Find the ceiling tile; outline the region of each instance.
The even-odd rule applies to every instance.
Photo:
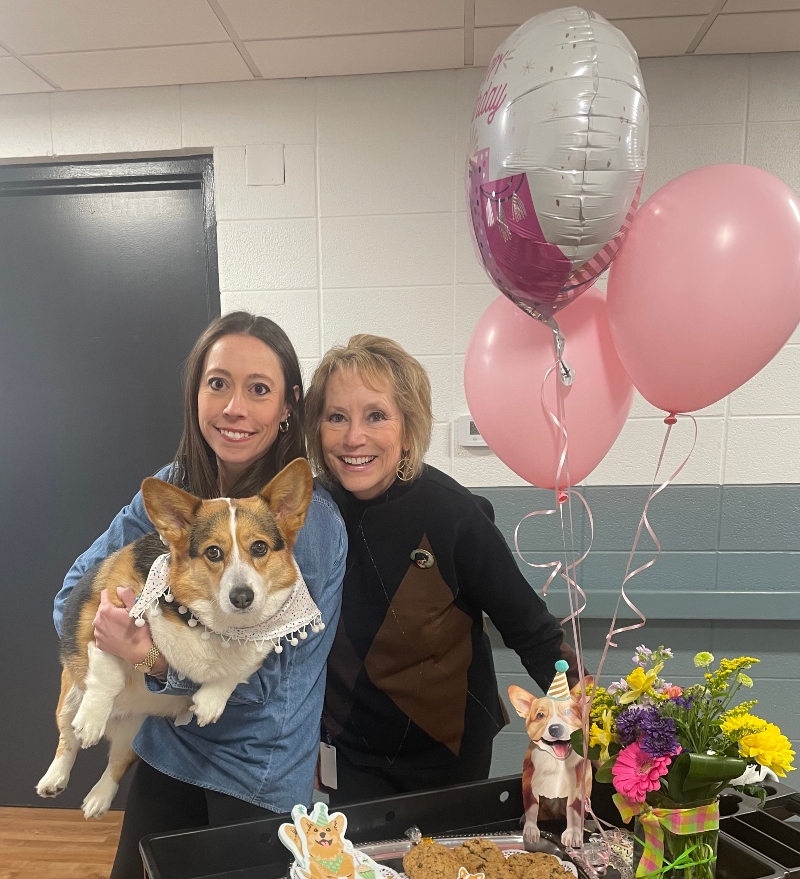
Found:
[[[15,94],[22,93],[52,91],[52,87],[44,80],[32,71],[16,58],[12,57],[0,58],[0,94]]]
[[[727,0],[724,7],[725,14],[745,12],[755,12],[788,10],[800,10],[800,4],[799,0]]]
[[[800,11],[779,11],[775,12],[747,13],[718,16],[696,50],[696,54],[718,54],[796,51],[800,50]]]
[[[515,30],[515,26],[500,26],[494,27],[476,28],[474,32],[474,55],[473,66],[478,67],[488,66],[498,46]]]
[[[458,68],[463,67],[464,49],[463,29],[453,29],[382,34],[318,37],[248,42],[246,46],[264,76],[268,78],[328,76]]]
[[[413,30],[432,30],[464,27],[464,0],[402,0],[340,0],[324,2],[317,0],[293,0],[292,4],[281,0],[219,0],[219,4],[242,40],[259,40],[310,36],[343,35]]]
[[[232,43],[214,43],[203,45],[179,46],[45,55],[33,56],[34,63],[45,74],[66,90],[105,88],[116,88],[241,80],[252,80],[252,74]]]
[[[680,56],[685,52],[697,32],[705,21],[705,16],[679,16],[675,17],[630,19],[615,20],[611,22],[628,37],[640,58],[651,57]]]
[[[225,41],[229,37],[205,0],[66,0],[4,0],[0,5],[0,40],[22,55],[106,49]]]
[[[564,6],[565,3],[552,0],[475,0],[475,27],[506,25],[517,26],[537,14]],[[594,0],[590,8],[607,19],[623,19],[645,17],[664,17],[664,0]],[[706,14],[712,9],[715,0],[670,0],[669,7],[670,16]],[[773,4],[781,0],[772,0]]]

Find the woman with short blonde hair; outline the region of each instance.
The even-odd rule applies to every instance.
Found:
[[[338,370],[352,370],[361,376],[365,384],[375,389],[387,385],[393,389],[394,396],[402,416],[408,446],[401,461],[401,478],[412,479],[421,472],[424,458],[430,444],[433,422],[430,381],[423,366],[392,339],[368,334],[359,334],[351,337],[345,346],[335,346],[326,353],[315,372],[306,400],[306,417],[309,425],[320,423],[325,402],[324,397],[328,379]],[[310,430],[307,441],[309,460],[323,481],[328,483],[334,478],[325,461],[318,430]]]
[[[316,371],[306,398],[307,447],[310,459],[341,510],[349,538],[340,622],[329,658],[323,721],[325,738],[336,747],[337,788],[328,792],[333,805],[488,778],[494,737],[509,720],[498,691],[484,613],[492,619],[507,646],[515,650],[534,679],[546,693],[561,655],[575,661],[558,625],[522,575],[500,531],[493,525],[493,507],[423,460],[432,435],[431,386],[423,367],[394,340],[363,333],[328,351]]]

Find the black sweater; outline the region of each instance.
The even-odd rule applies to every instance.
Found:
[[[411,483],[396,482],[375,500],[360,501],[342,489],[332,491],[347,526],[349,543],[341,617],[328,664],[324,725],[331,740],[355,765],[392,765],[396,768],[434,768],[483,751],[509,719],[498,693],[490,644],[482,614],[487,613],[508,647],[516,651],[531,676],[544,692],[554,676],[554,664],[562,655],[563,631],[522,575],[503,537],[481,506],[491,512],[491,505],[434,468],[426,465],[421,476]],[[417,548],[428,550],[436,560],[431,568],[420,568],[410,558]],[[564,644],[568,659],[573,652]]]

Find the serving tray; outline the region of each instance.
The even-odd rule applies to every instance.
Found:
[[[402,877],[407,877],[403,870],[403,858],[416,844],[411,838],[405,838],[358,845],[359,850],[370,856],[375,861],[392,869]],[[524,853],[526,850],[522,835],[511,833],[486,833],[463,836],[445,835],[425,838],[450,848],[455,848],[476,837],[489,840],[507,857],[514,853]],[[541,837],[535,847],[536,851],[553,855],[565,869],[572,873],[577,878],[580,872],[555,837],[543,831]]]

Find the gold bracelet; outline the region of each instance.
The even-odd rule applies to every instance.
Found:
[[[138,662],[133,665],[134,669],[148,674],[160,656],[160,650],[154,643],[144,658],[144,659]]]

